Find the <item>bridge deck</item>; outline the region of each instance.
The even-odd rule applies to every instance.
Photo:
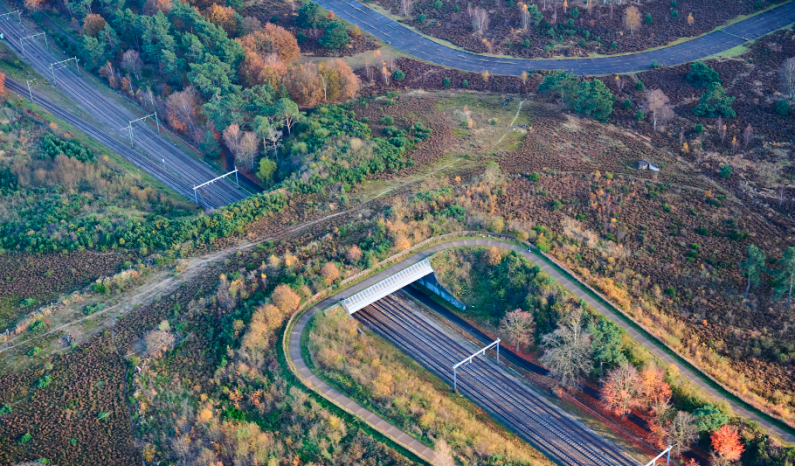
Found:
[[[359,310],[425,276],[433,272],[433,268],[427,258],[370,287],[365,289],[342,301],[342,306],[350,315]]]

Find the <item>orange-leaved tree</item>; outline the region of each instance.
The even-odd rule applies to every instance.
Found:
[[[208,21],[221,28],[229,35],[235,35],[237,28],[237,21],[235,17],[235,11],[230,7],[225,7],[216,3],[212,5],[204,11],[204,16]]]
[[[722,466],[726,466],[732,462],[739,460],[741,455],[746,450],[741,443],[737,427],[726,424],[712,434],[711,439],[712,446],[714,450],[714,455],[715,463]]]
[[[333,101],[347,99],[354,97],[358,91],[359,85],[359,79],[345,62],[339,59],[332,59],[320,65],[319,70],[324,93],[324,101]]]
[[[289,69],[284,83],[290,96],[295,103],[302,107],[313,107],[323,100],[323,92],[322,85],[317,65],[313,63],[305,63]]]
[[[82,34],[92,37],[97,37],[98,33],[104,29],[106,24],[105,19],[101,16],[97,14],[90,14],[85,17],[82,28]]]

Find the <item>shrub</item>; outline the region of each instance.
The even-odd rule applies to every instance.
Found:
[[[704,129],[703,125],[699,123],[695,125],[695,131],[698,135],[699,134],[703,133]]]
[[[394,124],[394,118],[391,116],[384,116],[381,120],[381,124],[387,126],[385,125],[390,125]]]
[[[618,46],[616,41],[612,41],[610,47],[612,49],[616,49],[617,47]]]
[[[552,203],[552,209],[555,211],[561,210],[563,206],[563,205],[560,201],[556,200]]]
[[[672,0],[671,3],[671,7],[673,8],[677,8],[678,6],[677,0]]]
[[[393,72],[393,76],[394,80],[398,81],[402,81],[405,80],[406,76],[404,72],[401,70],[396,70]]]
[[[21,436],[18,442],[21,445],[26,443],[32,440],[32,435],[28,432],[25,433],[25,434]]]
[[[467,80],[463,80],[462,83],[462,87],[467,89],[469,84]]]
[[[92,162],[96,160],[95,156],[92,151],[83,147],[78,142],[71,140],[61,140],[50,134],[46,134],[42,141],[42,147],[44,154],[54,159],[60,153],[85,163]]]
[[[580,12],[578,8],[575,8],[571,10],[571,17],[576,19],[577,18],[580,16]]]
[[[732,173],[732,169],[730,165],[726,164],[722,166],[721,167],[719,173],[720,176],[727,179],[731,177]]]
[[[440,10],[443,6],[443,2],[441,0],[437,0],[434,4],[435,8],[438,10]]]
[[[656,60],[654,60],[651,65],[651,68],[654,69],[659,68],[660,65],[659,64]]]
[[[644,84],[642,81],[638,80],[636,83],[635,88],[636,86],[636,90],[641,91],[644,89]]]
[[[451,87],[451,82],[450,78],[445,77],[442,82],[443,86],[444,87],[448,88]]]
[[[762,9],[763,5],[762,0],[756,0],[754,4],[754,8],[758,10],[758,9]]]
[[[418,21],[421,23],[423,23],[427,20],[427,16],[423,13],[421,13],[418,17]]]
[[[531,44],[529,39],[525,39],[523,44],[525,48],[529,48]]]
[[[530,173],[532,174],[528,175],[528,179],[533,182],[536,182],[540,180],[540,174],[536,173]]]
[[[636,120],[641,121],[645,119],[645,114],[642,110],[638,110],[635,116]]]
[[[719,77],[718,72],[714,70],[704,63],[702,62],[695,62],[691,64],[691,72],[686,77],[687,82],[689,83],[694,87],[700,88],[702,87],[707,88],[712,82],[723,82]]]
[[[586,47],[587,44],[586,43],[585,39],[580,39],[579,44],[582,47]]]
[[[677,19],[679,15],[678,10],[672,10],[671,12],[671,16],[673,19]]]
[[[653,19],[651,13],[647,13],[645,16],[645,23],[647,24],[651,24],[653,23]]]
[[[12,409],[10,405],[8,404],[6,404],[1,407],[0,408],[0,416],[3,415],[8,414],[12,412]]]
[[[307,39],[306,35],[302,32],[298,32],[296,35],[296,39],[298,43],[304,43],[308,40]]]
[[[37,381],[36,386],[36,388],[42,389],[47,387],[52,381],[52,377],[48,375],[46,375]]]
[[[623,108],[628,110],[632,108],[632,103],[628,97],[623,103]]]
[[[280,20],[279,19],[278,15],[273,15],[270,22],[272,23],[276,23]]]
[[[775,112],[782,116],[787,116],[789,112],[790,106],[789,102],[785,100],[778,100],[775,105]]]
[[[454,8],[455,13],[456,12],[460,12],[460,8],[457,4]]]

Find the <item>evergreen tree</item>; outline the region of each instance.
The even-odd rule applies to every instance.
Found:
[[[567,108],[575,108],[579,79],[570,72],[565,72],[559,69],[555,74],[546,76],[537,90],[541,93],[553,92],[561,97],[564,103]]]
[[[332,50],[338,50],[344,48],[351,41],[348,35],[346,26],[341,21],[329,21],[326,26],[324,34],[319,41],[320,45]]]
[[[200,145],[200,151],[206,155],[213,158],[219,157],[222,153],[218,142],[215,138],[213,131],[206,131],[203,139]]]
[[[302,28],[313,29],[318,29],[322,28],[326,21],[322,11],[318,4],[306,0],[298,11],[298,23]]]
[[[613,104],[615,101],[615,97],[601,80],[596,79],[590,82],[586,81],[581,82],[578,89],[575,110],[579,113],[583,113],[590,116],[591,115],[596,119],[603,122],[607,122],[609,116],[613,111]]]
[[[718,116],[719,114],[726,118],[735,117],[736,113],[731,106],[736,98],[728,96],[722,85],[718,82],[713,82],[708,85],[707,91],[702,96],[700,100],[701,103],[693,109],[693,113],[698,116],[704,116],[714,118]]]
[[[766,256],[765,252],[761,250],[754,245],[747,246],[748,258],[740,264],[741,269],[745,270],[744,275],[748,278],[747,287],[743,298],[747,300],[747,296],[752,285],[758,285],[760,282],[762,272],[765,271]]]
[[[702,62],[695,62],[691,64],[691,72],[687,75],[686,79],[693,87],[702,88],[708,87],[711,83],[715,82],[719,83],[723,81],[719,77],[718,72],[710,68],[709,66]]]
[[[701,432],[711,433],[716,431],[721,427],[729,422],[729,417],[722,412],[712,404],[708,404],[696,410],[692,413],[696,416],[698,429]]]
[[[198,88],[206,98],[219,94],[233,92],[233,85],[230,79],[232,72],[230,66],[211,54],[207,53],[203,64],[191,63],[188,78],[192,84]]]
[[[171,84],[180,84],[186,72],[186,65],[184,59],[180,58],[173,52],[164,49],[161,53],[160,62],[164,75]]]
[[[775,277],[778,283],[775,289],[775,294],[779,298],[785,294],[787,295],[787,304],[788,310],[791,306],[791,301],[793,285],[795,281],[795,247],[789,247],[784,251],[783,256],[779,262],[780,268],[775,273]]]
[[[100,65],[104,64],[107,58],[106,47],[104,40],[84,35],[80,40],[79,44],[80,50],[80,54],[85,64],[85,67],[91,70],[97,69]]]
[[[600,387],[603,373],[602,368],[603,363],[620,365],[628,361],[623,352],[623,343],[622,334],[620,328],[612,322],[605,320],[601,320],[597,322],[591,322],[588,326],[588,330],[592,337],[592,345],[595,359],[599,361],[600,365]]]

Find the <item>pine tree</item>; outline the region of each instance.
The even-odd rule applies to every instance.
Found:
[[[323,35],[318,42],[325,47],[332,50],[338,50],[344,48],[351,41],[348,35],[346,26],[341,21],[329,21],[326,26]]]
[[[740,264],[741,269],[745,270],[744,274],[748,278],[746,291],[743,298],[747,300],[747,296],[752,285],[758,285],[761,278],[761,274],[765,269],[766,256],[765,252],[761,250],[754,245],[747,246],[748,258]]]
[[[795,247],[789,247],[784,252],[782,257],[779,262],[781,268],[775,271],[775,277],[778,283],[775,289],[775,294],[779,298],[785,294],[787,295],[787,309],[791,308],[791,301],[793,285],[795,282]]]
[[[607,122],[609,116],[613,111],[613,104],[615,101],[615,97],[601,80],[596,79],[590,82],[586,81],[581,82],[579,86],[575,108],[578,113],[583,113],[603,122]]]

